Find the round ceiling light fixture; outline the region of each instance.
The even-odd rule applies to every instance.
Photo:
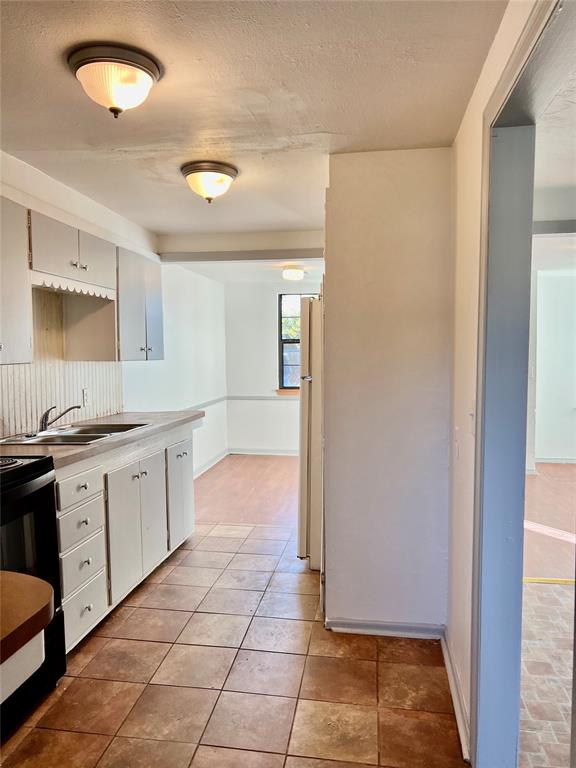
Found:
[[[195,161],[184,164],[180,169],[191,190],[204,199],[210,204],[214,198],[224,195],[229,189],[239,172],[236,167],[226,163],[213,161]]]
[[[304,269],[298,266],[294,265],[290,265],[282,269],[282,276],[284,280],[291,281],[300,281],[304,279],[305,273]]]
[[[95,44],[81,47],[72,51],[68,57],[68,64],[86,93],[93,101],[109,110],[116,119],[123,111],[135,108],[144,102],[153,86],[163,75],[159,63],[146,53],[123,46]]]

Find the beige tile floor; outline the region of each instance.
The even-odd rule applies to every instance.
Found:
[[[570,768],[570,749],[573,655],[574,607],[574,585],[532,583],[524,585],[521,697],[521,720],[519,768]]]
[[[379,765],[391,768],[454,768],[463,766],[441,650],[438,643],[331,633],[324,629],[319,604],[319,578],[296,558],[294,530],[288,525],[210,524],[198,524],[195,535],[137,589],[69,656],[68,673],[58,688],[5,747],[1,764],[7,768],[93,768],[347,768]]]

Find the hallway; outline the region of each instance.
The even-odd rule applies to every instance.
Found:
[[[195,534],[142,584],[68,656],[68,672],[58,688],[8,743],[1,764],[7,768],[93,768],[360,768],[377,765],[392,768],[463,768],[457,732],[440,643],[433,641],[338,634],[324,630],[319,605],[319,577],[295,557],[296,460],[277,457],[230,456],[198,480],[198,521]]]

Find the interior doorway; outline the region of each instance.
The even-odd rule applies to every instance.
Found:
[[[554,267],[555,257],[544,246],[543,236],[564,237],[561,250],[571,261],[571,234],[576,231],[576,111],[576,64],[571,52],[576,33],[576,6],[558,4],[540,29],[534,24],[530,48],[499,92],[500,102],[491,104],[485,123],[489,184],[486,190],[485,258],[482,279],[478,398],[473,663],[472,762],[475,768],[569,768],[576,765],[572,706],[574,622],[574,521],[576,517],[576,494],[572,479],[576,430],[576,395],[568,407],[562,404],[573,393],[576,362],[576,297],[570,264]]]

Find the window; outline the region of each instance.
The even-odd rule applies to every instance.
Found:
[[[305,296],[313,296],[310,294],[279,294],[279,389],[298,389],[300,385],[300,299]]]

